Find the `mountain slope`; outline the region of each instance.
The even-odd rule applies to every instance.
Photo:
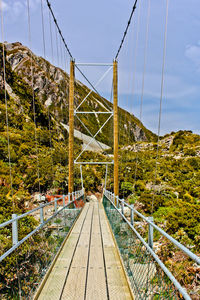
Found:
[[[6,44],[6,58],[13,71],[19,76],[31,87],[31,63],[33,60],[33,82],[34,90],[37,94],[41,104],[45,107],[48,107],[53,118],[66,124],[68,124],[68,105],[69,75],[59,68],[56,68],[47,61],[42,58],[35,55],[26,47],[17,42],[12,44]],[[128,112],[120,108],[119,109],[119,140],[122,145],[135,141],[150,141],[154,140],[156,136],[152,132],[145,128],[139,120]],[[105,111],[105,106],[112,108],[112,104],[108,101],[102,98],[93,91],[81,107],[81,110],[86,111],[93,111],[97,110],[101,111]],[[81,119],[94,135],[105,121],[107,117],[104,115],[99,115],[95,114],[89,116],[83,114]],[[105,126],[96,138],[107,145],[112,146],[112,138],[109,136],[112,135],[113,128],[111,119],[106,127]],[[79,104],[85,96],[89,93],[90,89],[77,80],[75,86],[75,107]],[[75,128],[88,135],[88,133],[79,121],[76,119],[75,124]]]

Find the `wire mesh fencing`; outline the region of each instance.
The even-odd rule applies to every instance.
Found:
[[[125,268],[127,272],[134,295],[136,300],[151,299],[183,299],[179,292],[173,283],[166,274],[154,258],[150,252],[130,227],[121,215],[118,210],[116,210],[113,204],[104,196],[103,203],[105,210],[114,234]]]
[[[1,262],[0,271],[0,297],[2,300],[9,299],[32,299],[35,292],[50,267],[64,240],[74,223],[82,208],[77,205],[79,201],[79,199],[63,209],[58,205],[56,214],[39,230],[23,243],[14,251]],[[34,223],[36,228],[39,222],[35,216],[26,216],[18,221],[18,229],[19,239],[20,241],[24,236],[34,229],[28,225],[33,226]],[[52,213],[52,208],[50,206],[44,213],[44,223]],[[7,227],[7,234],[11,235],[11,228]],[[0,248],[0,254],[7,249]],[[5,232],[0,232],[0,236],[5,236]]]

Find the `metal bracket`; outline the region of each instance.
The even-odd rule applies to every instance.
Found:
[[[90,165],[88,164],[95,165],[99,165],[97,164],[102,165],[100,164],[105,165],[114,164],[114,161],[108,162],[80,162],[74,161],[74,164],[86,165],[86,164]]]

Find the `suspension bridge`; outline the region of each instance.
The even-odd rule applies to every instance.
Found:
[[[30,60],[30,72],[32,96],[32,112],[34,124],[35,159],[38,190],[41,204],[20,214],[16,212],[16,205],[13,193],[15,183],[11,151],[11,136],[9,130],[9,90],[7,74],[6,53],[9,47],[4,42],[4,25],[3,6],[1,0],[2,66],[3,89],[5,93],[5,115],[8,149],[8,159],[10,182],[9,186],[12,204],[12,216],[8,216],[0,224],[1,235],[3,241],[10,239],[5,248],[0,249],[0,262],[5,269],[7,264],[12,263],[12,270],[6,270],[8,278],[12,277],[18,285],[5,284],[1,299],[88,299],[92,300],[105,299],[199,299],[198,291],[194,296],[176,279],[176,275],[163,263],[154,246],[154,239],[158,234],[178,249],[196,265],[200,265],[200,258],[154,223],[152,215],[146,217],[137,209],[119,196],[119,133],[118,80],[118,61],[121,50],[124,46],[127,34],[138,5],[142,2],[135,0],[120,44],[113,61],[109,63],[80,63],[75,60],[63,35],[50,2],[41,0],[41,15],[43,50],[44,59],[46,59],[46,48],[44,8],[48,11],[51,49],[52,54],[57,51],[57,56],[61,61],[70,60],[70,68],[68,92],[66,96],[68,103],[68,124],[62,127],[68,126],[68,157],[67,164],[68,180],[66,194],[50,196],[49,201],[42,200],[41,180],[40,141],[38,135],[38,121],[36,99],[34,56],[32,52],[24,61],[19,59],[20,65]],[[82,167],[86,166],[98,165],[105,169],[104,189],[99,200],[88,202],[85,192]],[[157,162],[160,133],[166,50],[168,14],[168,0],[166,0],[166,17],[165,22],[161,84],[160,107],[157,141],[157,154],[155,170],[155,180],[157,175]],[[112,70],[112,93],[113,103],[106,101],[98,91],[98,86]],[[113,154],[108,154],[109,147],[96,138],[109,123],[112,119],[112,133],[109,137],[113,142]],[[82,70],[82,66],[90,68],[106,68],[105,72],[94,86]],[[144,56],[144,69],[142,83],[142,91],[140,113],[140,122],[142,118],[142,104],[144,93],[144,87],[148,40],[150,8],[150,0],[148,5],[146,32],[146,44]],[[77,100],[75,70],[79,73],[90,87],[86,95],[82,96]],[[85,133],[84,137],[85,141],[82,149],[75,150],[75,120],[79,121]],[[105,154],[102,160],[86,160],[83,154],[88,150],[93,143]],[[103,116],[103,121],[98,127],[97,132],[93,134],[85,121],[94,116]],[[90,110],[90,105],[83,107],[94,91],[101,101],[100,110]],[[52,127],[54,122],[48,105],[48,135],[51,155],[53,151],[53,136]],[[32,46],[31,26],[31,5],[27,0],[27,9],[29,44],[31,50]],[[108,186],[108,170],[112,171],[113,187]],[[144,233],[138,226],[138,219],[144,223]],[[55,50],[52,31],[53,24],[55,28]],[[138,163],[138,155],[134,177],[136,182]],[[6,278],[1,274],[1,282],[8,282]],[[28,233],[23,233],[23,226],[28,227]],[[27,261],[31,266],[27,272],[26,268]],[[81,137],[81,132],[77,131],[76,136]],[[154,197],[151,204],[153,214]],[[81,168],[77,176],[77,166]],[[86,119],[80,118],[87,115]],[[0,282],[0,292],[2,287]],[[44,71],[48,72],[47,67]],[[74,183],[78,181],[79,185]]]

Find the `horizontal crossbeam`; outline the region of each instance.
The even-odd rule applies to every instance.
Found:
[[[75,110],[74,115],[79,114],[113,114],[113,111],[108,111],[110,112],[106,111],[102,111],[104,112],[100,111],[99,112],[97,111],[98,112],[94,111],[76,111]]]
[[[88,164],[89,166],[89,164],[94,165],[98,165],[96,164],[103,165],[114,164],[114,161],[110,162],[80,162],[74,161],[75,164],[79,164],[84,165]]]
[[[77,66],[113,66],[113,64],[111,63],[76,63]]]

